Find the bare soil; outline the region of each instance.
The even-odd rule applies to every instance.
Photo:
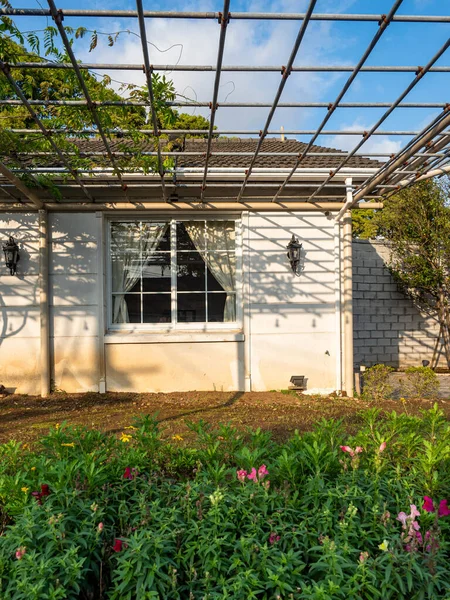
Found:
[[[242,430],[248,427],[270,430],[276,439],[284,439],[297,429],[301,431],[311,430],[316,422],[322,418],[342,418],[349,432],[356,430],[361,420],[359,412],[376,404],[365,401],[343,397],[313,397],[286,391],[256,393],[230,392],[193,392],[158,394],[109,393],[102,395],[96,393],[76,394],[55,393],[46,398],[12,395],[0,400],[0,444],[13,439],[23,442],[30,442],[47,433],[52,426],[64,422],[91,427],[113,434],[118,434],[138,416],[148,414],[154,415],[159,422],[164,437],[169,438],[176,434],[181,435],[187,443],[194,435],[186,425],[186,421],[197,421],[201,419],[212,424],[229,423]],[[420,410],[431,408],[434,402],[430,400],[407,400],[404,404],[398,400],[386,400],[375,405],[383,411],[390,412],[394,410],[414,415],[420,414]],[[450,420],[450,400],[441,399],[437,402]]]

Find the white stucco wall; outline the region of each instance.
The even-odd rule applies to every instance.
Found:
[[[336,329],[334,231],[333,220],[319,213],[275,213],[251,214],[243,218],[243,262],[245,280],[244,309],[248,325],[245,341],[241,331],[228,335],[189,334],[188,339],[162,340],[151,333],[139,334],[138,343],[126,343],[107,337],[103,347],[103,330],[100,316],[105,308],[105,277],[102,266],[105,250],[104,238],[100,235],[102,222],[95,213],[50,213],[49,219],[50,276],[50,343],[53,386],[68,392],[98,391],[102,374],[101,347],[105,354],[106,390],[130,391],[245,390],[245,373],[250,374],[252,390],[287,389],[291,375],[306,375],[309,388],[334,388],[336,384],[336,355],[338,344]],[[21,393],[39,394],[39,378],[38,221],[36,213],[4,215],[0,225],[1,240],[13,234],[22,250],[17,278],[7,275],[4,266],[0,271],[1,330],[0,335],[0,383]],[[304,245],[301,277],[292,275],[286,254],[286,247],[293,232]]]
[[[250,308],[250,344],[252,389],[258,391],[288,388],[291,375],[306,375],[309,388],[336,388],[336,344],[335,289],[334,222],[322,213],[275,213],[249,214],[249,229],[244,238],[244,254],[249,254]],[[303,243],[301,275],[294,277],[286,256],[286,247],[293,233]]]

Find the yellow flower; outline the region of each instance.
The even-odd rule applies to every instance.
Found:
[[[25,443],[22,447],[24,450],[29,448],[29,444]]]
[[[21,488],[21,491],[25,493],[27,493],[29,489],[29,488],[25,486]]]
[[[56,424],[55,425],[55,429],[58,430],[60,428],[60,424],[58,423]]]
[[[128,434],[122,433],[120,439],[123,443],[129,443],[132,438],[132,436]]]
[[[61,446],[68,447],[73,447],[71,448],[75,447],[75,446],[74,442],[70,442],[72,443],[62,443]]]
[[[124,429],[134,430],[138,429],[136,427],[129,425],[131,426],[126,426]]]
[[[31,466],[31,471],[35,471],[36,469],[36,468],[34,465],[32,468]]]
[[[380,550],[385,551],[387,551],[388,550],[388,546],[389,544],[387,540],[384,540],[383,543],[378,546]]]
[[[176,441],[183,441],[183,437],[181,435],[175,434],[177,435],[172,436],[172,439]]]

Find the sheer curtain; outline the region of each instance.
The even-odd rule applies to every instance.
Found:
[[[185,228],[193,243],[199,253],[202,257],[210,271],[222,287],[227,292],[227,296],[224,309],[224,322],[232,322],[236,320],[235,289],[235,242],[234,238],[235,226],[233,221],[231,227],[229,221],[216,221],[209,223],[206,229],[204,222],[189,221],[185,223]],[[206,251],[207,245],[208,240],[208,252]]]
[[[113,294],[122,294],[113,296],[113,323],[129,323],[129,317],[127,304],[124,294],[130,291],[140,279],[142,269],[156,250],[168,227],[168,223],[125,223],[111,228],[111,235],[113,255],[112,268]]]

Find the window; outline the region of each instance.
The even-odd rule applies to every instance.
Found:
[[[211,328],[228,326],[237,322],[237,300],[238,282],[236,220],[208,220],[110,221],[110,280],[111,284],[110,323],[112,328],[124,328],[125,324],[134,324],[143,328],[195,328],[194,324],[211,324]]]

